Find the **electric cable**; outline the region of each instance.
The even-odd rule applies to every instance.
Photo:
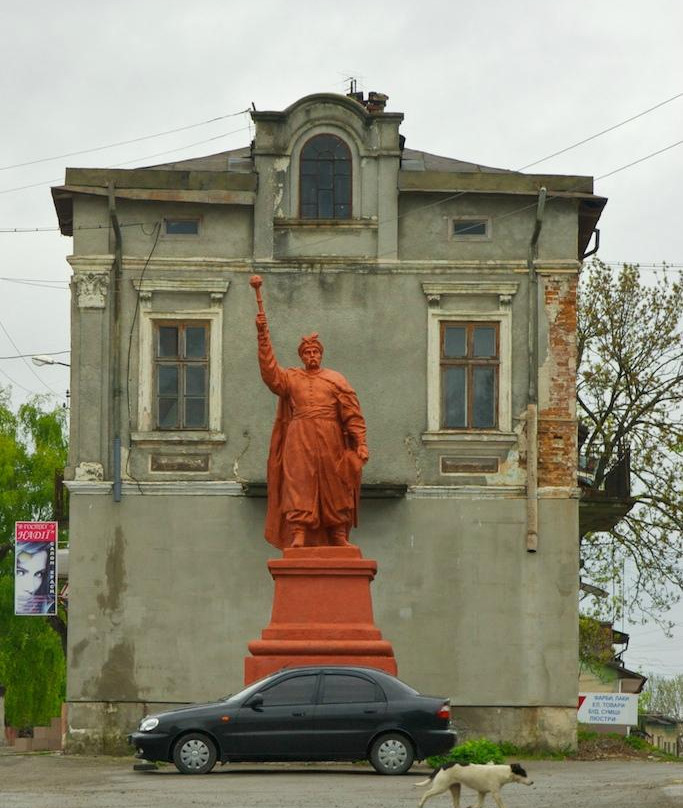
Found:
[[[9,360],[21,358],[28,358],[33,356],[36,354],[19,354],[11,356],[0,356],[0,360]],[[43,352],[42,351],[41,356],[57,356],[67,354],[71,352],[68,350],[63,351]]]
[[[38,375],[30,364],[26,360],[25,356],[21,356],[22,360],[26,366],[40,383],[52,394],[59,398],[59,394],[52,388]],[[0,327],[18,354],[22,353],[12,338],[2,321],[0,321]]]
[[[110,169],[128,165],[141,161],[145,161],[157,157],[191,148],[223,138],[250,129],[247,126],[206,139],[142,157],[138,157],[130,160],[114,164],[106,168]],[[62,182],[62,177],[54,179],[12,188],[0,189],[0,194],[9,193],[53,184]]]
[[[605,134],[615,130],[635,120],[648,114],[653,111],[682,97],[683,97],[683,91],[645,110],[603,130],[555,152],[525,165],[516,170],[521,171],[560,155],[591,141]]]
[[[168,130],[162,132],[100,146],[62,154],[49,157],[36,159],[20,163],[0,167],[1,171],[53,161],[82,154],[92,153],[135,143],[184,131],[202,126],[208,125],[219,121],[238,116],[249,112],[248,108],[237,112],[228,114],[193,124]]]

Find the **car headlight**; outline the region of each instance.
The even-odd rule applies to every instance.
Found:
[[[140,731],[147,732],[152,730],[156,728],[159,723],[159,719],[155,717],[147,717],[142,720],[139,727]]]

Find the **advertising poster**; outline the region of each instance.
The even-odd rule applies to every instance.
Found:
[[[58,522],[15,522],[15,615],[55,615],[57,611],[57,546]]]

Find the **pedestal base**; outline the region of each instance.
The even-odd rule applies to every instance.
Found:
[[[354,665],[377,668],[395,674],[397,667],[391,644],[383,639],[381,633],[374,623],[370,587],[377,570],[376,561],[362,558],[359,547],[350,545],[342,547],[309,547],[284,549],[282,559],[270,559],[268,566],[275,583],[271,622],[263,631],[261,639],[250,642],[248,648],[252,655],[245,658],[245,685],[282,668],[306,665]]]

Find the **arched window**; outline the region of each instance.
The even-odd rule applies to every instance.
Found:
[[[302,149],[300,159],[300,183],[301,219],[351,219],[351,193],[352,165],[351,155],[348,147],[343,140],[332,134],[321,134],[310,139]]]

